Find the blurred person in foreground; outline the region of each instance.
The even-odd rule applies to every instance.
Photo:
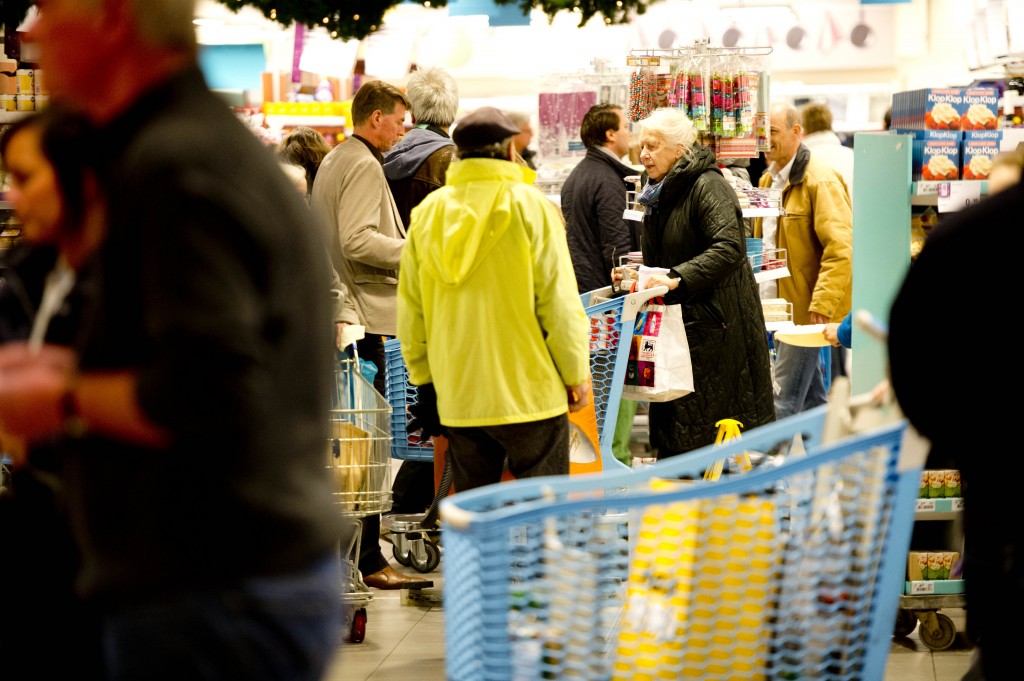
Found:
[[[781,190],[783,214],[777,217],[754,218],[754,236],[763,239],[764,250],[784,249],[790,276],[760,283],[760,295],[764,299],[782,298],[793,304],[793,322],[798,325],[838,323],[851,311],[852,281],[852,209],[847,188],[839,174],[812,154],[810,149],[802,143],[803,131],[799,112],[789,103],[774,103],[770,109],[770,150],[764,154],[770,168],[759,180],[759,187]],[[820,365],[821,349],[777,342],[774,375],[775,405],[777,416],[781,419],[826,403],[828,398]]]
[[[378,369],[372,383],[381,397],[386,394],[384,342],[396,334],[398,271],[406,230],[384,173],[384,155],[402,138],[409,101],[399,89],[384,81],[366,81],[357,91],[352,104],[353,134],[329,152],[320,165],[313,186],[311,205],[327,227],[327,248],[335,270],[351,295],[359,318],[366,327],[366,336],[356,343],[360,358],[374,363]],[[404,574],[390,565],[380,546],[380,514],[362,517],[363,524],[358,568],[367,586],[388,590],[432,586],[431,581]]]
[[[21,239],[0,256],[0,343],[23,341],[71,346],[82,330],[82,322],[95,295],[95,253],[105,233],[103,204],[97,171],[89,166],[93,131],[86,119],[55,105],[10,124],[0,138],[0,163],[9,179],[8,199],[12,202],[21,230]],[[0,622],[0,653],[4,679],[84,677],[93,678],[101,673],[98,627],[89,607],[73,593],[73,582],[79,558],[64,511],[64,494],[60,480],[61,452],[59,437],[34,442],[25,452],[14,439],[0,432],[0,448],[15,460],[9,487],[0,488],[0,525],[3,529],[5,550],[0,556],[0,582],[8,586]],[[61,640],[61,654],[53,655],[53,640]]]
[[[1020,142],[1014,150],[1001,152],[994,157],[988,180],[988,191],[990,196],[1016,185],[1021,179],[1024,168],[1024,142]]]
[[[935,320],[949,317],[949,310],[965,309],[981,318],[995,319],[1004,313],[1005,302],[1000,295],[979,295],[974,287],[950,286],[950,276],[966,263],[987,263],[985,285],[991,291],[1014,291],[1018,284],[1012,249],[1001,256],[993,254],[993,240],[1012,240],[1024,212],[1024,184],[1018,182],[962,211],[946,215],[929,234],[920,253],[910,265],[890,310],[888,344],[891,384],[902,411],[919,432],[932,442],[926,468],[959,468],[964,499],[964,571],[968,638],[976,644],[975,660],[963,681],[973,681],[1017,678],[1019,659],[1019,637],[1015,628],[1006,624],[1007,613],[1019,612],[1024,605],[1024,525],[1013,520],[1018,511],[1019,486],[1015,463],[1005,430],[989,426],[1006,408],[1006,400],[993,389],[993,336],[976,332],[958,334],[955,344],[941,342],[933,335]]]
[[[715,443],[719,419],[737,419],[747,431],[775,420],[770,361],[763,313],[753,272],[746,255],[742,212],[735,192],[717,166],[714,153],[697,142],[697,134],[684,111],[661,107],[639,123],[640,157],[649,180],[637,199],[645,208],[642,242],[643,261],[646,266],[669,268],[668,274],[651,276],[646,287],[668,286],[665,304],[681,304],[694,377],[694,393],[666,402],[652,402],[649,406],[650,441],[660,460]],[[623,273],[615,269],[612,280],[620,281]]]
[[[31,443],[62,436],[61,480],[81,562],[74,586],[100,615],[106,678],[120,680],[204,678],[320,679],[339,643],[343,618],[338,546],[346,524],[332,506],[329,475],[324,463],[332,356],[322,235],[267,148],[210,92],[198,67],[192,0],[50,0],[42,5],[25,38],[36,46],[54,100],[83,111],[98,129],[94,149],[105,176],[106,234],[98,252],[99,290],[74,352],[49,343],[34,353],[26,346],[0,347],[0,425]]]
[[[406,91],[411,107],[411,115],[414,127],[384,155],[384,171],[404,225],[410,225],[411,211],[430,193],[444,185],[448,167],[457,158],[455,145],[448,132],[458,112],[459,101],[457,84],[450,74],[441,68],[431,67],[413,71],[407,82]],[[404,460],[396,474],[392,487],[393,513],[421,513],[432,504],[434,497],[434,462]]]
[[[483,107],[462,118],[452,133],[460,158],[449,167],[445,186],[427,196],[413,212],[399,283],[398,333],[411,384],[419,386],[420,403],[435,406],[434,414],[416,414],[424,429],[446,431],[454,488],[460,492],[500,481],[506,456],[510,472],[517,478],[569,474],[569,412],[584,408],[590,401],[588,320],[577,292],[562,219],[557,207],[532,185],[536,173],[515,161],[513,138],[519,128],[497,108]]]

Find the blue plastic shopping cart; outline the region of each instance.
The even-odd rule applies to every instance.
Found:
[[[670,678],[821,679],[882,680],[893,629],[899,584],[903,575],[924,448],[905,444],[916,442],[903,419],[826,445],[821,433],[833,431],[826,406],[744,433],[743,438],[659,462],[646,469],[576,477],[521,480],[459,493],[441,502],[445,552],[446,673],[452,681],[551,679],[649,680]],[[709,464],[747,452],[774,452],[748,473],[734,473],[714,482],[699,479]]]

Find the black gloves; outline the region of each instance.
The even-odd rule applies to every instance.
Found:
[[[436,393],[432,382],[417,387],[418,399],[417,403],[409,407],[409,412],[415,417],[407,424],[407,432],[421,431],[420,436],[423,441],[436,436],[447,436],[447,431],[441,423],[438,414]]]

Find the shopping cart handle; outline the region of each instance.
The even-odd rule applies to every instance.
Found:
[[[637,313],[644,303],[654,298],[664,296],[668,294],[669,290],[666,286],[657,286],[652,288],[638,291],[627,295],[622,311],[621,318],[624,322],[631,322],[636,319]]]
[[[441,517],[443,523],[459,530],[464,530],[468,528],[476,514],[472,511],[461,508],[455,504],[446,499],[441,501],[439,508]]]
[[[886,342],[888,338],[888,327],[883,321],[877,318],[866,309],[858,309],[854,316],[854,321],[860,329],[879,341]]]

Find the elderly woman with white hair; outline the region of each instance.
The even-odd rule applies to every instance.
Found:
[[[639,123],[640,156],[648,181],[637,200],[645,206],[641,247],[645,266],[668,268],[668,274],[650,277],[646,287],[668,286],[665,304],[681,304],[694,375],[694,392],[673,401],[649,404],[650,440],[660,459],[714,444],[718,430],[716,422],[725,418],[737,419],[746,430],[775,421],[769,350],[760,298],[752,269],[746,257],[744,225],[738,199],[716,164],[715,154],[697,142],[697,133],[683,111],[663,107]]]

